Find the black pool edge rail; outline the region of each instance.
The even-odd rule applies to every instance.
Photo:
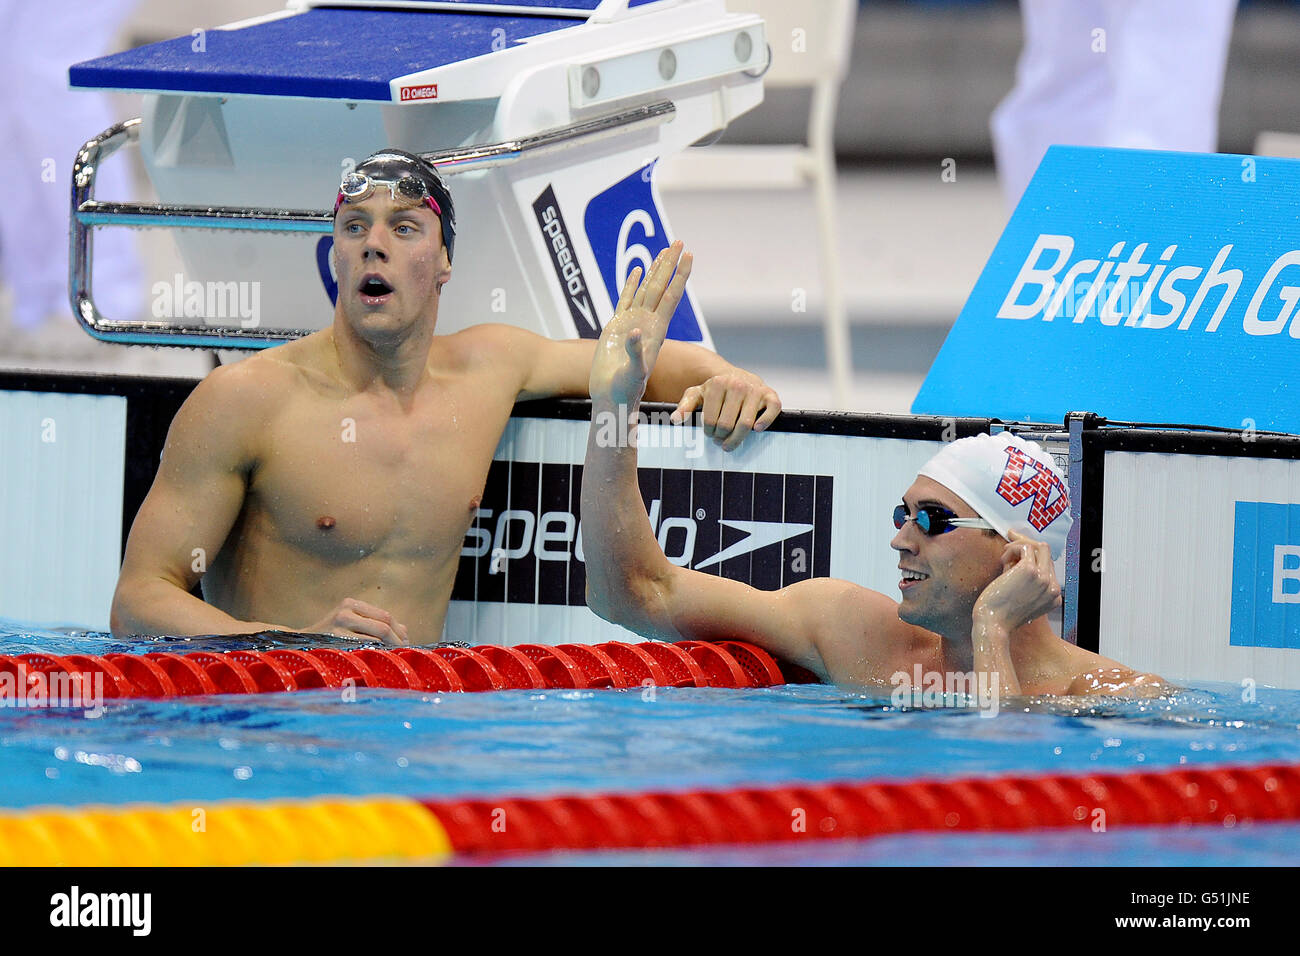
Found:
[[[1072,637],[1080,647],[1095,651],[1099,648],[1101,573],[1080,558],[1101,547],[1106,453],[1127,452],[1300,460],[1300,435],[1195,425],[1111,421],[1089,412],[1072,412],[1063,423],[1070,440],[1071,468],[1079,467],[1074,515],[1079,527],[1078,547],[1066,576],[1078,579]],[[122,551],[135,516],[151,486],[173,416],[197,384],[198,379],[0,369],[0,391],[28,391],[119,396],[126,398],[126,473],[124,477]],[[924,415],[786,410],[768,427],[771,432],[852,437],[947,441],[1005,428],[1059,434],[1062,427],[1049,423],[1004,422],[997,419]],[[588,400],[550,399],[516,403],[512,417],[589,422],[592,407]],[[643,411],[665,417],[675,407],[671,404],[645,403]]]

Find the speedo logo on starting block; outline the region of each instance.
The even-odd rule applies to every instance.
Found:
[[[833,478],[825,476],[641,467],[637,473],[652,532],[670,563],[771,589],[830,573]],[[585,570],[580,509],[583,465],[494,460],[475,519],[465,538],[452,599],[508,603],[585,606]]]
[[[577,334],[583,338],[598,338],[602,330],[596,317],[594,304],[570,233],[558,204],[553,187],[548,185],[533,203],[533,209],[558,281],[562,288]]]
[[[1213,334],[1216,330],[1243,286],[1244,270],[1228,266],[1233,244],[1223,244],[1209,264],[1180,261],[1178,243],[1167,244],[1157,257],[1148,241],[1114,242],[1103,260],[1075,254],[1076,240],[1070,235],[1039,234],[996,314],[999,319],[1052,321],[1063,316],[1078,324],[1094,318],[1105,326],[1138,326],[1148,329],[1166,329],[1176,325],[1181,332],[1196,327]],[[1242,331],[1255,336],[1277,335],[1289,326],[1290,338],[1300,338],[1300,326],[1293,317],[1300,292],[1300,271],[1286,273],[1288,267],[1300,267],[1300,250],[1291,250],[1274,259],[1252,291],[1242,319]],[[1212,314],[1201,314],[1208,297],[1217,293]]]

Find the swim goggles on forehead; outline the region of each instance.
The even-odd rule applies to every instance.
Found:
[[[936,505],[927,505],[919,507],[915,516],[908,516],[906,505],[900,504],[893,509],[893,521],[895,528],[901,530],[908,521],[914,521],[918,529],[927,536],[939,535],[960,527],[996,530],[989,522],[981,518],[959,518],[953,512]]]
[[[360,202],[369,198],[380,185],[388,187],[391,200],[405,206],[416,206],[426,202],[437,215],[442,216],[442,208],[430,192],[423,180],[416,176],[408,174],[393,178],[354,171],[345,176],[341,182],[334,209],[336,214],[343,201]]]

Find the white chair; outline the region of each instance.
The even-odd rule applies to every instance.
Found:
[[[764,78],[767,88],[811,88],[811,100],[805,145],[727,145],[690,149],[661,161],[655,175],[660,185],[668,189],[778,188],[782,189],[813,187],[818,221],[821,271],[825,303],[825,338],[834,404],[841,409],[849,407],[852,374],[849,333],[841,283],[835,228],[836,173],[833,134],[839,88],[848,72],[857,6],[857,0],[727,0],[731,12],[757,13],[764,18],[773,61]]]

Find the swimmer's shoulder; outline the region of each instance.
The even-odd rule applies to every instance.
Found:
[[[443,370],[453,372],[463,372],[491,362],[498,357],[506,342],[505,336],[495,330],[513,328],[497,324],[479,324],[455,332],[435,335],[430,355],[431,364]]]
[[[311,360],[311,350],[304,339],[266,350],[234,363],[219,366],[198,383],[173,421],[173,429],[200,428],[209,439],[251,445],[254,437],[290,404],[288,400],[311,379],[320,377]]]
[[[517,396],[537,360],[540,347],[550,340],[520,328],[499,323],[480,323],[455,332],[436,336],[430,355],[430,369],[435,375],[474,380],[476,388],[483,388],[512,400]]]
[[[1070,696],[1103,695],[1129,697],[1157,697],[1175,692],[1178,688],[1157,675],[1139,671],[1113,660],[1083,649],[1076,649],[1078,656],[1075,673],[1066,692]]]
[[[799,614],[828,672],[837,683],[870,683],[887,678],[901,660],[912,660],[933,653],[936,636],[898,618],[898,604],[882,593],[845,580],[832,578],[813,578],[784,588],[785,600],[798,603]]]
[[[296,392],[309,391],[314,393],[338,391],[342,388],[337,377],[336,358],[328,336],[331,330],[325,329],[293,341],[261,351],[239,361],[216,369],[207,378],[218,384],[225,398],[233,402],[249,403],[260,406],[268,402],[282,402]]]
[[[253,414],[258,406],[256,390],[250,386],[249,370],[238,364],[217,367],[197,384],[175,415],[169,428],[162,459],[162,471],[196,474],[210,469],[247,471],[256,457]]]
[[[517,326],[502,323],[484,322],[472,325],[453,333],[449,333],[438,338],[445,343],[453,344],[462,349],[491,351],[499,348],[512,346],[519,342],[533,338],[537,335]]]
[[[476,324],[456,332],[435,337],[439,353],[446,365],[467,368],[488,365],[499,368],[504,363],[519,365],[530,361],[539,343],[550,341],[532,332],[512,325],[488,322]]]
[[[333,329],[326,328],[296,340],[262,351],[237,364],[247,367],[249,378],[254,381],[254,387],[265,389],[289,389],[309,385],[337,387],[337,353],[332,344]]]

